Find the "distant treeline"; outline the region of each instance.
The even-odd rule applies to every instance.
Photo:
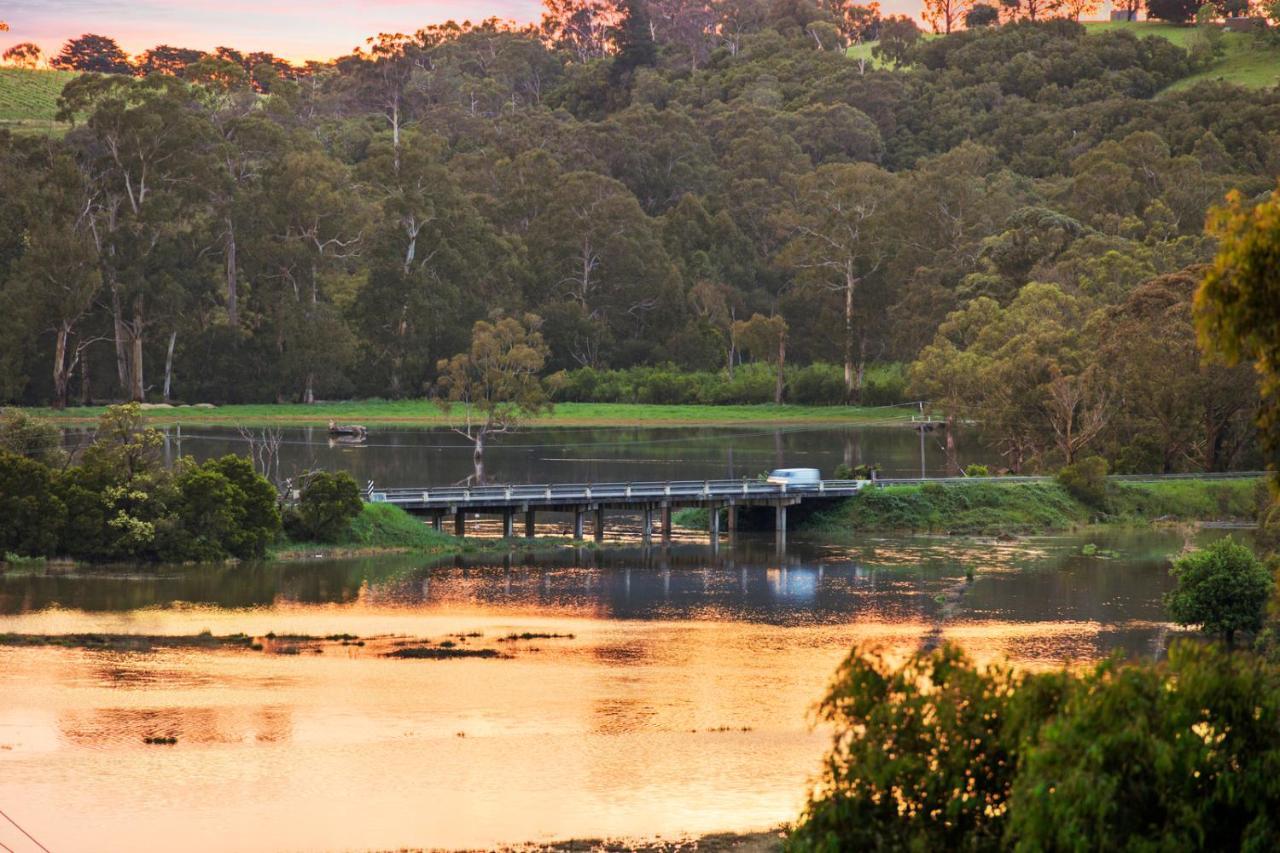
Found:
[[[0,399],[28,404],[118,398],[234,402],[431,394],[439,361],[465,349],[476,319],[536,314],[550,353],[545,373],[672,364],[684,371],[727,373],[747,362],[841,365],[842,399],[871,402],[867,365],[928,359],[911,394],[949,402],[958,417],[989,420],[994,404],[978,393],[1017,388],[1026,411],[1004,406],[1008,424],[1033,422],[1055,405],[1075,422],[1102,403],[1126,435],[1149,435],[1145,421],[1218,413],[1194,445],[1143,450],[1147,465],[1225,464],[1255,403],[1252,381],[1208,381],[1138,403],[1123,385],[1150,365],[1201,373],[1190,326],[1168,319],[1189,312],[1190,288],[1159,286],[1161,303],[1135,297],[1142,286],[1211,259],[1215,241],[1203,232],[1206,211],[1234,187],[1255,198],[1280,174],[1280,93],[1209,84],[1167,94],[1165,88],[1195,72],[1202,60],[1163,39],[1087,30],[1071,21],[1015,22],[924,40],[901,36],[877,69],[846,56],[845,46],[864,35],[835,5],[734,0],[707,5],[704,17],[670,18],[663,3],[550,4],[548,28],[514,29],[493,21],[380,38],[364,51],[299,74],[209,54],[176,73],[81,75],[63,91],[63,115],[77,123],[63,140],[0,136]],[[1131,350],[1094,359],[1102,315],[1134,335],[1156,335],[1180,355]],[[1050,454],[1073,458],[1079,433],[1059,452],[1049,422],[1032,436],[1009,431],[1013,464]],[[795,400],[804,386],[796,372],[783,390]],[[1001,335],[1024,341],[1018,353],[998,346]],[[924,380],[952,375],[944,389]]]

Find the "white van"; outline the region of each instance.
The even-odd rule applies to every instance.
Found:
[[[819,469],[811,468],[793,468],[789,469],[778,469],[771,472],[767,479],[767,483],[783,485],[790,487],[817,487],[821,481],[821,473]]]

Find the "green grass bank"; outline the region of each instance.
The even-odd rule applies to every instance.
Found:
[[[441,557],[472,553],[478,554],[508,550],[511,544],[508,540],[461,538],[435,530],[421,519],[413,516],[397,506],[386,504],[364,504],[360,514],[353,519],[344,535],[337,542],[321,543],[284,540],[269,549],[269,557],[279,560],[294,560],[403,553],[421,554],[426,556]],[[566,539],[544,538],[532,540],[520,539],[519,546],[523,549],[555,549],[569,543]]]
[[[833,510],[813,516],[805,525],[807,530],[824,533],[908,531],[982,535],[1009,533],[1032,534],[1059,531],[1095,523],[1140,524],[1158,521],[1208,522],[1252,522],[1257,518],[1260,502],[1265,497],[1265,484],[1259,479],[1226,480],[1112,481],[1108,484],[1106,504],[1097,507],[1084,504],[1056,482],[1011,483],[983,482],[891,486],[867,490]]]
[[[529,424],[543,426],[681,426],[788,423],[799,424],[895,423],[909,421],[913,408],[869,408],[845,406],[757,405],[670,405],[614,403],[559,403],[552,411],[530,420]],[[147,406],[144,411],[149,425],[325,426],[331,421],[360,423],[366,425],[448,426],[461,421],[461,410],[448,413],[426,400],[366,400],[310,404],[251,404],[214,407],[192,406]],[[64,426],[94,425],[106,407],[75,407],[59,411],[45,408],[26,409],[27,413]]]

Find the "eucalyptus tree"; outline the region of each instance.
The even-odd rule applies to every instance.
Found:
[[[782,223],[791,236],[779,260],[794,272],[800,285],[837,292],[842,296],[844,325],[843,352],[845,392],[848,400],[854,402],[861,390],[871,332],[865,325],[858,329],[858,307],[861,300],[870,301],[870,294],[863,294],[864,288],[884,286],[879,275],[894,251],[896,180],[893,175],[869,163],[827,165],[798,179],[795,208],[783,214]]]
[[[206,115],[198,109],[188,84],[173,77],[154,75],[141,79],[117,75],[90,75],[77,78],[67,85],[60,100],[60,113],[64,120],[87,114],[88,121],[68,134],[68,142],[77,153],[94,201],[87,215],[113,325],[118,381],[126,396],[138,402],[145,398],[144,348],[150,325],[148,306],[156,282],[164,278],[162,265],[184,263],[172,246],[194,227],[201,195],[199,185],[212,132]]]

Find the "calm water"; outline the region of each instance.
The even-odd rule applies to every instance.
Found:
[[[1140,656],[1160,655],[1169,636],[1158,600],[1167,587],[1166,557],[1185,543],[1177,533],[1106,533],[1005,542],[889,537],[845,545],[793,542],[786,557],[775,557],[771,541],[746,538],[713,554],[699,543],[645,551],[637,547],[433,565],[405,557],[146,573],[27,573],[0,577],[0,632],[250,633],[355,634],[372,639],[367,647],[326,646],[323,654],[171,650],[120,652],[0,647],[0,805],[52,850],[357,850],[408,847],[467,847],[590,836],[646,837],[765,828],[797,817],[827,737],[810,727],[812,708],[841,657],[858,642],[905,654],[940,636],[960,643],[979,659],[1009,658],[1029,668],[1092,660],[1113,651]],[[438,640],[454,634],[480,634],[458,642],[505,651],[502,659],[404,660],[381,657],[394,635]],[[20,852],[33,848],[10,827],[0,825],[0,842]],[[574,636],[509,643],[498,638],[523,631]],[[1087,541],[1116,551],[1116,558],[1084,557]],[[177,736],[174,746],[144,746],[142,737]]]
[[[566,482],[612,482],[751,477],[777,467],[820,467],[829,477],[838,465],[880,464],[884,476],[919,476],[921,469],[921,435],[906,426],[875,427],[816,427],[564,428],[527,430],[495,441],[485,450],[487,476],[490,481],[517,483]],[[462,436],[445,429],[372,429],[363,447],[332,442],[324,428],[284,429],[280,463],[285,474],[310,468],[348,470],[362,483],[371,479],[384,486],[444,485],[462,482],[472,475],[471,447]],[[246,451],[246,443],[236,429],[209,427],[164,428],[166,458],[190,455],[199,459]],[[945,460],[941,432],[924,436],[924,466],[930,476],[944,474]],[[961,441],[961,463],[999,464],[998,455],[984,448],[976,437]],[[73,445],[82,435],[73,432],[68,437]]]

